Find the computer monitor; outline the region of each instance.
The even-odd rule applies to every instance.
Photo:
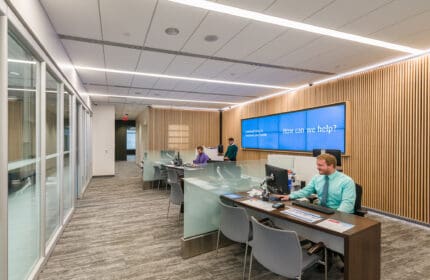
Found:
[[[270,192],[274,193],[283,194],[289,194],[290,192],[288,185],[288,170],[270,165],[266,164],[265,167],[266,175],[267,179],[266,183]],[[269,179],[269,177],[273,177],[273,179]]]
[[[341,157],[341,151],[336,149],[324,149],[326,150],[320,149],[313,149],[313,157],[317,157],[318,156],[322,153],[325,153],[333,155],[336,159],[337,163],[337,166],[342,166]]]
[[[223,153],[223,146],[221,143],[219,146],[218,144],[217,150],[218,148],[218,153],[221,154]]]
[[[181,156],[180,158],[180,153],[178,150],[177,157],[176,155],[174,159],[173,162],[174,160],[174,165],[179,166],[181,166],[183,163]]]

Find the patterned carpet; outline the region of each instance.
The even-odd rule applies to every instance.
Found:
[[[142,191],[142,183],[139,170],[133,162],[117,162],[116,167],[117,173],[115,177],[93,178],[83,199],[79,201],[73,217],[57,244],[52,255],[40,274],[38,279],[145,279],[149,280],[176,279],[241,279],[244,248],[237,244],[221,249],[217,258],[213,251],[184,261],[180,256],[180,238],[183,230],[182,225],[177,219],[178,207],[172,206],[170,218],[166,218],[168,196],[165,191],[149,190]],[[430,229],[372,214],[368,216],[382,222],[382,279],[430,279]],[[253,279],[286,279],[273,274],[254,262]],[[303,279],[323,279],[323,275],[315,267],[303,275]],[[343,279],[336,263],[329,272],[329,279]]]

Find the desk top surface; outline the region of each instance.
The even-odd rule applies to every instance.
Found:
[[[232,201],[238,205],[256,210],[265,214],[290,221],[320,230],[326,232],[343,237],[347,237],[352,236],[360,232],[375,226],[380,226],[380,222],[367,218],[355,215],[337,211],[333,214],[327,214],[301,207],[292,205],[292,201],[281,201],[285,204],[285,208],[275,209],[270,211],[260,208],[254,207],[251,205],[241,202],[250,199],[249,195],[245,192],[246,193],[237,193],[242,196],[241,198],[233,199],[226,196],[221,196],[227,200]],[[311,223],[280,212],[292,207],[298,209],[321,216],[323,220]],[[333,219],[342,222],[354,225],[351,229],[341,232],[336,231],[317,225],[320,222],[327,219]],[[276,203],[277,201],[271,202]]]

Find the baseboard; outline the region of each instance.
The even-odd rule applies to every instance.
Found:
[[[205,253],[216,250],[216,247],[218,231],[213,231],[213,232],[185,239],[181,237],[181,248],[182,258],[185,259],[189,258]],[[234,242],[228,239],[221,233],[219,248],[221,248],[233,244]]]

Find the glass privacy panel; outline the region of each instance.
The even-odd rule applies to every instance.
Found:
[[[58,157],[54,157],[46,160],[46,227],[46,244],[59,226],[59,201],[58,174],[57,165],[58,161]]]
[[[58,146],[57,139],[57,131],[58,127],[57,123],[58,107],[58,101],[60,92],[60,83],[47,71],[46,78],[46,155],[50,155],[58,153],[57,144]]]
[[[184,175],[184,238],[188,238],[217,230],[219,225],[219,207],[218,202],[221,195],[229,193],[244,192],[251,190],[253,188],[259,188],[260,184],[264,179],[265,173],[265,161],[242,161],[240,162],[214,162],[203,165],[200,169],[192,168],[185,168]]]
[[[64,151],[70,151],[70,102],[71,104],[70,100],[71,96],[66,92],[65,91],[64,98],[64,120],[63,118],[64,124]]]
[[[72,208],[73,196],[73,192],[71,183],[70,164],[70,154],[71,153],[67,152],[64,155],[64,159],[63,180],[63,208],[64,216],[63,218],[67,217],[66,216]]]
[[[39,165],[40,159],[36,149],[38,142],[36,137],[38,126],[36,122],[36,80],[38,76],[36,60],[28,50],[13,34],[9,34],[8,43],[8,108],[8,141],[13,144],[8,145],[8,266],[8,276],[10,280],[26,279],[40,257],[40,178]]]

